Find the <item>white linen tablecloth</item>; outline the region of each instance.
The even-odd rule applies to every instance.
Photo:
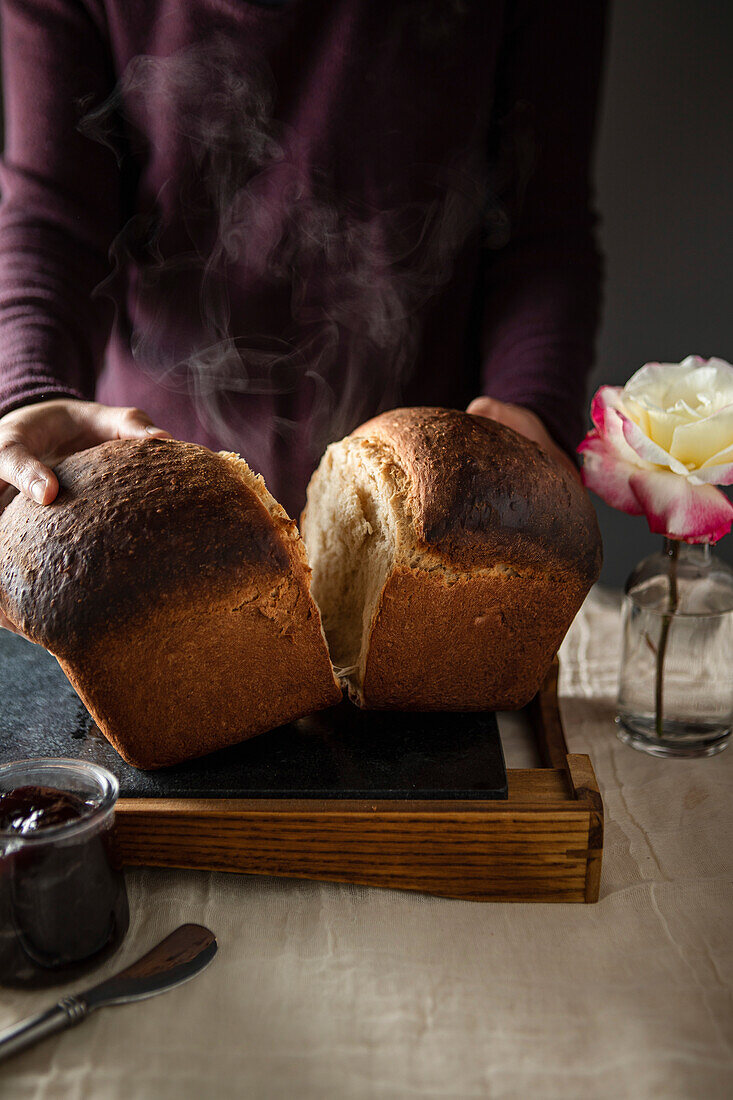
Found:
[[[590,753],[602,788],[606,812],[606,838],[600,902],[596,906],[479,904],[366,888],[196,872],[137,870],[127,874],[133,919],[124,947],[95,978],[131,960],[183,920],[207,923],[219,937],[219,954],[209,969],[186,986],[143,1003],[102,1011],[79,1027],[0,1067],[0,1095],[16,1100],[176,1098],[527,1097],[548,1098],[727,1098],[733,1095],[733,874],[731,793],[733,751],[698,761],[659,761],[622,746],[614,736],[613,709],[619,646],[618,600],[597,590],[590,596],[562,648],[562,707],[570,750]],[[0,1028],[42,1007],[70,988],[49,993],[0,992]],[[523,751],[507,734],[507,761]]]

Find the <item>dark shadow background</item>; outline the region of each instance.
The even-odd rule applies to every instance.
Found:
[[[676,361],[691,353],[733,359],[733,9],[732,0],[616,0],[611,13],[605,89],[597,146],[596,179],[607,274],[604,317],[590,392],[603,382],[621,384],[647,360]],[[605,559],[601,580],[608,585],[621,585],[639,558],[659,547],[660,538],[649,533],[645,520],[615,512],[594,497],[603,534]],[[721,541],[717,551],[733,565],[733,535]]]
[[[617,0],[612,10],[604,102],[600,123],[596,176],[607,277],[604,317],[592,389],[605,382],[621,384],[647,360],[676,361],[691,353],[733,359],[733,5],[729,0]],[[617,513],[595,498],[604,540],[603,583],[621,585],[639,558],[659,547],[660,538],[649,533],[645,519]],[[718,553],[733,564],[733,534],[719,542]]]

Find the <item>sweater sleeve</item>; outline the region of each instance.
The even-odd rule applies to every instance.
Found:
[[[521,0],[509,5],[499,71],[491,140],[499,224],[508,217],[509,239],[502,247],[488,252],[482,354],[484,394],[525,406],[538,414],[557,442],[572,454],[584,431],[587,378],[592,365],[600,302],[602,265],[595,240],[590,178],[594,128],[599,89],[606,12],[602,0]]]
[[[80,0],[4,0],[2,9],[5,145],[0,177],[0,415],[27,402],[53,396],[92,397],[112,321],[112,304],[92,292],[109,271],[108,250],[120,221],[120,182],[115,160],[109,150],[78,132],[82,103],[104,99],[114,83],[102,24]]]

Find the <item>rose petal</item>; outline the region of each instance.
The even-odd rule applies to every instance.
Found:
[[[630,476],[639,468],[619,458],[618,452],[595,432],[590,432],[577,449],[583,456],[581,475],[584,484],[595,492],[612,507],[636,515],[642,514],[643,510],[638,501],[630,485]]]
[[[686,377],[690,372],[689,359],[681,363],[667,363],[651,362],[646,364],[632,375],[623,389],[624,396],[632,396],[647,408],[653,406],[660,408],[665,408],[667,404],[666,397],[667,392],[673,383]]]
[[[633,420],[623,402],[624,392],[617,387],[603,386],[597,392],[592,402],[591,413],[593,421],[602,437],[610,439],[627,461],[644,466],[648,465],[665,466],[684,476],[688,473],[687,467],[679,462],[662,447],[650,438],[644,428]]]
[[[651,421],[650,417],[657,411],[655,408],[649,409],[637,401],[634,397],[622,392],[622,394],[617,406],[617,411],[630,419],[637,424],[644,434],[650,438],[656,438],[652,430]]]
[[[730,446],[733,436],[733,405],[727,405],[704,419],[678,425],[674,430],[670,449],[670,453],[689,468],[700,468],[713,456]]]
[[[733,388],[733,364],[718,357],[712,357],[706,361],[706,365],[717,372],[717,382],[721,385],[729,385]]]
[[[693,485],[688,480],[665,471],[651,470],[636,470],[630,476],[629,485],[646,516],[651,531],[692,543],[715,542],[729,532],[733,523],[733,506],[723,494],[711,485]]]
[[[638,417],[632,416],[642,429],[647,437],[651,439],[665,451],[670,453],[675,431],[677,427],[688,422],[692,417],[683,416],[679,411],[670,411],[654,407],[644,410],[647,420],[645,426]],[[630,404],[630,399],[627,399],[627,404]]]
[[[733,401],[733,369],[727,364],[717,367],[708,363],[690,371],[687,376],[674,382],[669,388],[666,397],[666,408],[678,408],[698,418],[710,415]]]
[[[619,457],[632,464],[643,466],[647,465],[629,445],[624,437],[624,421],[629,418],[621,403],[622,390],[618,387],[603,386],[597,392],[592,401],[591,416],[600,436],[618,452]]]
[[[679,364],[649,364],[630,379],[623,390],[623,401],[628,405],[632,400],[641,407],[679,416],[683,422],[708,416],[733,401],[733,367],[721,360],[707,362],[697,357],[690,357]]]
[[[596,391],[591,403],[591,420],[602,435],[606,428],[605,422],[607,410],[615,408],[620,402],[623,391],[621,387],[603,385]]]
[[[682,380],[673,387],[674,393],[692,405],[696,403],[709,406],[712,412],[733,402],[733,365],[719,358],[712,358],[706,361],[696,357],[690,357],[681,364],[690,363],[689,375],[686,380]]]
[[[634,421],[620,413],[623,419],[623,430],[625,440],[638,456],[648,463],[658,466],[666,466],[673,472],[684,477],[689,473],[686,466],[680,462],[661,446],[648,437]]]
[[[685,418],[707,416],[733,401],[733,366],[722,359],[715,358],[706,360],[698,356],[689,356],[680,363],[649,363],[636,372],[624,387],[624,401],[632,397],[645,408],[663,410],[670,413],[677,407],[685,414]]]
[[[733,484],[733,443],[711,457],[700,469],[695,470],[691,477],[696,481],[721,485]]]

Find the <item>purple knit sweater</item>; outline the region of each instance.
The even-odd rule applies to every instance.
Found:
[[[604,23],[603,3],[572,0],[301,0],[266,5],[235,0],[4,0],[3,19],[6,143],[0,186],[0,413],[47,396],[66,395],[140,407],[177,437],[238,451],[264,476],[272,492],[292,511],[302,505],[306,481],[325,444],[381,409],[399,404],[463,405],[482,392],[538,412],[556,439],[570,451],[582,434],[586,379],[592,360],[601,279],[588,182]]]

